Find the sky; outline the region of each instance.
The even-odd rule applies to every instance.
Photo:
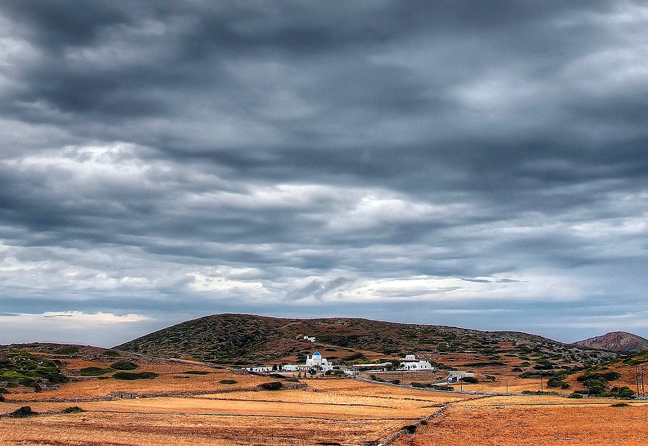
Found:
[[[2,0],[0,10],[0,344],[45,341],[112,346],[178,322],[216,313],[233,312],[285,317],[357,317],[398,322],[448,325],[485,330],[522,330],[568,343],[619,329],[648,337],[648,1],[501,1],[200,1]]]

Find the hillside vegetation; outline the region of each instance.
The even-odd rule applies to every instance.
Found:
[[[374,352],[385,357],[397,358],[409,353],[416,353],[429,357],[433,354],[442,357],[445,352],[477,354],[480,360],[472,366],[500,364],[504,366],[503,357],[525,359],[538,370],[548,370],[561,367],[585,367],[601,363],[614,358],[616,354],[562,343],[538,336],[516,332],[487,332],[442,326],[392,323],[353,318],[289,319],[235,314],[222,314],[202,318],[186,322],[152,333],[116,347],[114,349],[161,357],[172,357],[227,364],[267,363],[291,356],[312,352],[313,348],[338,347],[355,353],[359,359],[362,352]],[[318,342],[314,345],[301,339],[306,335],[315,337]]]
[[[0,347],[0,387],[15,387],[19,386],[32,387],[39,389],[55,384],[67,382],[67,378],[63,376],[58,363],[29,353],[24,350],[8,347]]]

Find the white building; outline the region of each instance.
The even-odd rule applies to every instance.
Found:
[[[316,351],[312,356],[307,355],[306,364],[286,364],[280,365],[278,371],[289,372],[306,371],[310,369],[318,368],[322,371],[325,372],[333,369],[333,365],[329,363],[327,359],[323,358],[320,353]],[[262,369],[259,367],[255,368],[250,368],[247,370],[256,371],[255,369]],[[272,367],[269,367],[270,370],[263,370],[266,371],[272,371]]]
[[[333,366],[326,359],[322,357],[320,353],[316,351],[312,356],[312,357],[307,355],[306,366],[307,368],[311,368],[316,367],[321,368],[322,372],[323,371],[333,370]]]
[[[406,357],[401,360],[399,368],[396,370],[403,371],[407,371],[428,370],[433,371],[434,369],[431,364],[427,361],[418,359],[413,355],[406,355]]]
[[[268,373],[273,371],[273,367],[271,366],[255,366],[257,367],[252,367],[246,368],[246,370],[257,373]]]

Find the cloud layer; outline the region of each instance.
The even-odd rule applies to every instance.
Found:
[[[640,308],[646,289],[648,193],[648,7],[640,1],[448,2],[278,2],[136,1],[120,3],[102,1],[8,0],[0,5],[0,299],[3,317],[32,326],[51,312],[112,316],[133,329],[107,334],[103,346],[121,342],[148,329],[203,314],[238,311],[290,316],[347,315],[493,329],[518,329],[571,340],[630,325],[647,337]],[[29,334],[0,328],[0,343],[33,340]]]

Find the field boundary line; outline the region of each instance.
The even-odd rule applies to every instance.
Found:
[[[443,414],[448,408],[452,407],[452,403],[447,403],[438,410],[427,416],[419,420],[412,425],[415,429],[419,428],[423,424],[427,424],[430,420]],[[408,433],[408,429],[402,428],[393,434],[384,441],[377,443],[377,446],[387,446],[392,444],[395,440]]]

